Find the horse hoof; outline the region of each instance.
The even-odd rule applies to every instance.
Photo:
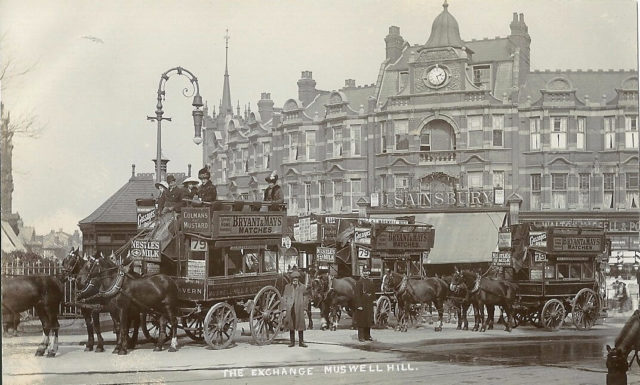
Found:
[[[462,330],[462,328],[463,327],[459,326],[455,329],[458,330]]]
[[[84,352],[88,352],[93,351],[93,347],[87,346],[86,346],[84,350]]]
[[[173,347],[169,347],[168,350],[168,352],[177,352],[177,349]]]
[[[37,350],[35,354],[35,356],[43,356],[45,351],[43,350]]]
[[[104,348],[102,347],[97,347],[95,350],[96,353],[99,353],[104,352]]]
[[[115,348],[112,352],[112,354],[118,354],[120,350],[117,348]]]
[[[512,331],[511,328],[505,328],[505,331],[510,333]]]
[[[127,355],[127,353],[128,353],[126,349],[121,349],[118,353],[118,355]]]
[[[54,358],[56,356],[56,352],[51,351],[47,353],[47,357],[50,358]]]
[[[162,351],[162,348],[160,347],[156,347],[158,346],[154,347],[153,351],[156,352]]]
[[[465,327],[461,330],[467,331],[470,329],[467,327]]]

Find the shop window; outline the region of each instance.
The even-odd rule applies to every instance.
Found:
[[[297,155],[296,159],[299,160],[307,160],[307,133],[305,132],[300,132],[298,133],[297,142]]]
[[[530,118],[530,150],[540,150],[541,146],[540,125],[540,118]]]

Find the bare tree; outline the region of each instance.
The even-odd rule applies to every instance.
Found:
[[[1,185],[0,212],[4,215],[12,216],[12,193],[14,189],[13,180],[12,156],[13,146],[13,139],[15,135],[31,138],[37,138],[40,136],[43,126],[38,123],[36,114],[32,111],[22,114],[16,118],[11,119],[10,112],[4,110],[4,103],[0,102],[0,181]],[[29,73],[36,65],[18,67],[10,56],[5,55],[4,60],[0,66],[0,92],[4,92],[13,81]],[[0,37],[0,46],[5,40],[5,34]]]

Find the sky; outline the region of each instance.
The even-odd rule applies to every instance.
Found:
[[[2,83],[2,101],[14,120],[33,115],[43,131],[37,139],[21,137],[14,139],[13,166],[14,187],[13,209],[40,234],[59,229],[72,233],[80,222],[128,181],[133,163],[137,172],[153,172],[156,149],[156,124],[145,117],[154,115],[159,75],[179,65],[196,74],[204,101],[217,110],[222,93],[225,58],[225,30],[229,28],[229,68],[232,102],[256,110],[261,92],[270,92],[277,108],[297,95],[297,83],[302,71],[311,70],[318,89],[333,90],[343,87],[345,79],[354,78],[358,85],[374,83],[385,54],[384,38],[392,25],[400,27],[400,33],[410,44],[424,44],[428,39],[434,18],[442,11],[442,0],[245,0],[241,1],[201,0],[0,0],[0,59],[5,63],[10,60],[14,73],[29,68],[27,73]],[[462,40],[507,37],[513,12],[524,13],[531,38],[531,69],[637,69],[638,53],[637,1],[630,0],[449,0],[449,12],[457,19]],[[189,83],[185,77],[173,75],[166,84],[165,115],[173,120],[162,124],[162,152],[169,160],[169,172],[186,172],[188,163],[196,170],[202,166],[202,147],[194,144],[191,100],[180,93]]]

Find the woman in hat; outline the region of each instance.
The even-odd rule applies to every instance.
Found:
[[[282,211],[282,205],[281,205],[284,201],[283,195],[281,187],[277,184],[278,176],[275,170],[270,175],[265,178],[265,181],[269,184],[264,193],[264,202],[271,202],[275,203],[269,206],[269,211]]]
[[[185,198],[191,200],[192,200],[198,197],[198,187],[199,183],[200,183],[198,179],[194,177],[188,177],[183,181],[183,185],[186,191]]]
[[[291,274],[290,273],[291,282],[286,285],[284,291],[282,298],[282,310],[286,311],[286,315],[284,321],[284,327],[290,331],[290,342],[289,347],[295,347],[295,331],[298,330],[299,347],[307,347],[307,343],[304,343],[303,332],[305,328],[305,320],[304,316],[305,302],[304,296],[305,288],[300,282],[301,275],[295,268]]]
[[[161,213],[164,207],[165,202],[166,198],[165,194],[167,190],[168,192],[169,187],[166,181],[163,181],[155,183],[155,187],[159,190],[158,198],[156,199],[157,209],[157,213]]]
[[[198,177],[200,181],[201,185],[198,191],[198,196],[202,201],[210,203],[214,202],[217,198],[217,190],[215,186],[210,179],[211,175],[209,169],[205,167],[198,171]]]

